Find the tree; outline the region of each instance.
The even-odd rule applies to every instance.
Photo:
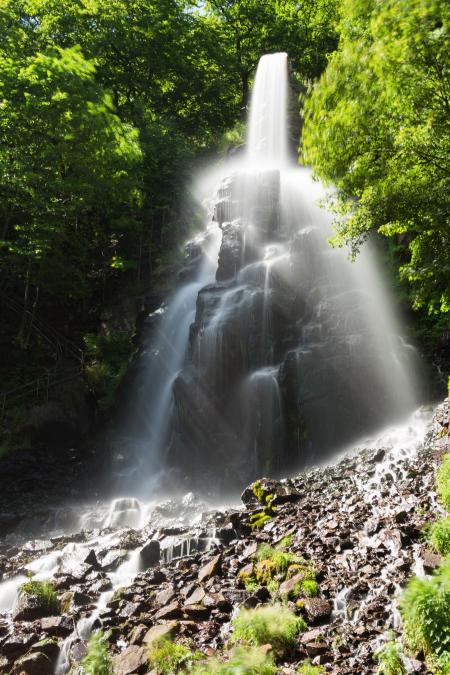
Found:
[[[411,300],[414,308],[426,308],[430,314],[450,318],[450,240],[449,217],[450,171],[448,160],[450,149],[450,88],[449,47],[450,7],[445,0],[388,0],[380,4],[374,0],[343,0],[340,44],[306,104],[306,119],[303,140],[303,159],[313,165],[317,174],[337,187],[335,206],[344,217],[337,220],[335,243],[339,245],[349,244],[355,254],[372,230],[393,238],[402,245],[400,276],[411,285]]]
[[[205,5],[209,26],[220,36],[227,59],[227,68],[239,78],[240,102],[242,109],[247,105],[251,77],[260,57],[266,53],[277,51],[286,51],[294,64],[294,68],[304,79],[318,76],[325,66],[327,53],[333,50],[336,45],[335,19],[337,3],[335,0],[305,0],[298,2],[291,0],[208,0]]]
[[[23,284],[26,310],[30,301],[30,289],[34,289],[34,305],[42,288],[50,296],[62,298],[70,302],[72,298],[89,296],[95,280],[111,272],[123,262],[116,255],[117,244],[139,200],[141,153],[136,129],[122,122],[115,113],[111,99],[95,81],[95,65],[84,58],[80,50],[75,48],[57,48],[20,59],[13,59],[4,54],[0,59],[0,99],[2,103],[2,114],[0,118],[0,163],[2,179],[0,186],[0,209],[2,224],[0,247],[3,271]]]

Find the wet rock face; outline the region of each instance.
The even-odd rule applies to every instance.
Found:
[[[393,370],[399,362],[388,337],[383,341],[367,319],[367,293],[362,291],[342,267],[332,261],[326,235],[321,225],[309,223],[300,203],[289,204],[290,194],[278,171],[264,171],[259,174],[229,176],[219,187],[214,217],[223,232],[215,283],[199,289],[195,319],[190,328],[188,361],[176,378],[173,389],[175,405],[168,461],[181,472],[195,477],[201,471],[208,477],[226,460],[227,474],[220,477],[220,488],[227,491],[265,473],[282,475],[327,455],[370,430],[378,427],[399,413],[398,395],[391,395],[384,376],[391,358]]]

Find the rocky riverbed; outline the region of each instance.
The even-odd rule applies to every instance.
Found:
[[[431,423],[431,412],[420,411],[404,426],[388,430],[365,446],[338,458],[334,464],[304,471],[298,477],[277,481],[262,478],[258,486],[272,495],[269,515],[259,527],[251,527],[252,516],[263,511],[251,487],[242,493],[243,507],[210,511],[192,494],[180,502],[169,501],[144,508],[136,499],[118,500],[106,511],[86,511],[75,535],[51,536],[13,545],[11,535],[0,546],[0,673],[65,674],[83,658],[90,631],[103,626],[113,657],[115,674],[147,673],[148,644],[155,636],[170,633],[175,639],[207,655],[221,648],[229,639],[232,619],[241,607],[254,607],[282,598],[284,589],[243,583],[255,568],[255,553],[260,544],[276,545],[284,539],[290,552],[304,558],[314,569],[319,586],[318,595],[296,603],[284,598],[293,611],[303,614],[308,624],[286,662],[279,665],[279,673],[295,673],[299,663],[307,657],[330,673],[374,673],[373,654],[386,638],[388,631],[400,627],[395,598],[409,575],[430,573],[440,560],[425,547],[420,530],[435,514],[434,471],[443,452],[450,450],[448,398],[437,410]],[[50,579],[57,594],[57,603],[49,606],[31,594],[17,593],[29,570],[36,579]],[[409,672],[427,673],[419,657],[408,661]]]

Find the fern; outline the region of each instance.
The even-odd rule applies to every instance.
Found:
[[[112,661],[102,630],[96,630],[90,637],[88,642],[86,655],[81,663],[82,667],[82,672],[87,675],[112,675]]]

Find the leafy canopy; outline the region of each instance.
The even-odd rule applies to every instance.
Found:
[[[448,164],[450,148],[450,104],[449,31],[450,7],[446,0],[387,0],[381,3],[370,0],[343,0],[339,47],[306,104],[306,119],[303,140],[303,158],[312,165],[320,176],[337,187],[336,206],[343,217],[336,222],[336,245],[349,244],[355,253],[371,231],[375,230],[394,238],[409,248],[400,265],[400,276],[411,284],[412,303],[417,308],[426,308],[429,313],[450,316],[450,253],[449,202],[450,170]]]

